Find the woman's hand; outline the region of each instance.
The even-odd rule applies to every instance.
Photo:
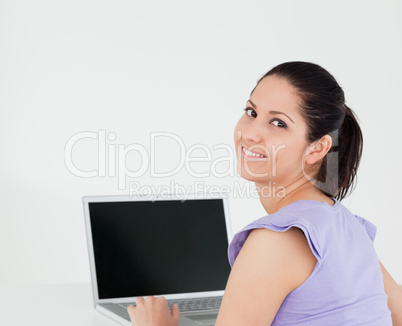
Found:
[[[167,302],[164,297],[156,297],[150,296],[145,299],[141,298],[143,297],[138,297],[136,301],[136,307],[132,305],[128,306],[127,310],[129,314],[131,321],[132,326],[178,326],[179,324],[180,313],[177,304],[173,304],[171,311],[169,310]]]

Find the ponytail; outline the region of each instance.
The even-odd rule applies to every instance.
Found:
[[[363,140],[362,132],[354,113],[348,106],[344,105],[345,109],[345,116],[339,132],[338,161],[338,188],[335,197],[340,200],[347,196],[354,189],[355,185],[357,170],[359,166],[362,154]]]

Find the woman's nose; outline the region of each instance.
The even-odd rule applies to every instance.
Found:
[[[241,138],[239,139],[244,139],[247,143],[251,145],[254,144],[258,144],[262,142],[263,138],[263,131],[261,126],[255,121],[255,122],[249,124],[245,126],[240,130],[241,134]]]

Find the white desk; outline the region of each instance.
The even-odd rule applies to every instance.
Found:
[[[70,284],[68,285],[19,286],[0,286],[0,325],[9,326],[46,326],[50,325],[65,326],[118,326],[119,324],[102,315],[93,308],[92,293],[90,284]]]
[[[0,286],[0,325],[9,326],[46,326],[50,325],[67,326],[118,326],[119,324],[102,315],[94,309],[92,298],[92,292],[90,284],[69,284],[67,285],[18,286]]]

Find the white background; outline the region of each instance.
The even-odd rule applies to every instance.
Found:
[[[247,99],[258,78],[275,65],[292,59],[317,62],[333,74],[345,91],[347,103],[357,114],[364,134],[364,152],[355,192],[342,202],[353,212],[373,222],[378,228],[375,244],[379,257],[398,283],[402,283],[402,227],[400,158],[402,66],[402,7],[400,1],[146,1],[107,0],[53,1],[3,0],[0,4],[0,182],[0,285],[48,284],[90,282],[90,277],[81,196],[127,194],[129,189],[119,189],[118,178],[108,171],[102,176],[86,178],[76,176],[67,169],[64,158],[66,144],[72,136],[84,132],[114,134],[117,139],[107,140],[107,149],[116,150],[132,144],[139,144],[149,152],[151,132],[170,132],[180,138],[187,149],[196,144],[205,144],[216,158],[228,155],[225,150],[211,150],[217,143],[233,147],[233,131]],[[171,180],[180,185],[194,187],[194,182],[201,181],[206,185],[233,186],[236,182],[245,183],[235,172],[223,178],[215,177],[195,178],[183,167],[175,176],[161,178],[151,177],[149,168],[142,176],[133,179],[143,185],[168,185]],[[232,227],[235,232],[248,223],[266,214],[257,197],[231,198]],[[82,170],[98,169],[98,147],[96,139],[87,138],[77,142],[72,151],[73,163]],[[177,141],[164,137],[153,153],[157,171],[171,171],[177,165],[180,152]],[[132,150],[126,157],[127,168],[134,171],[140,169],[142,156]],[[203,162],[191,165],[193,171],[208,172],[211,164]],[[113,170],[110,160],[99,163]],[[205,156],[204,151],[198,151],[198,156]]]

